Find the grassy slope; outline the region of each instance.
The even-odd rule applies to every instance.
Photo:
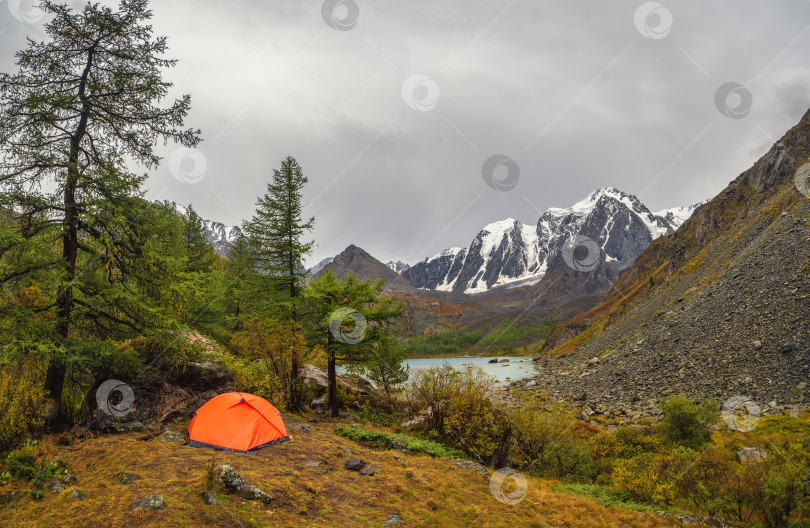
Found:
[[[404,455],[405,463],[396,461],[393,451],[376,451],[334,434],[335,423],[317,423],[312,432],[294,431],[294,441],[266,449],[257,455],[225,454],[155,440],[141,441],[138,434],[88,438],[66,448],[56,446],[51,438],[35,448],[43,455],[64,458],[78,481],[76,487],[88,496],[81,502],[70,497],[72,487],[59,494],[47,493],[43,500],[32,500],[24,488],[19,488],[22,498],[0,512],[0,525],[17,527],[50,526],[86,527],[97,526],[163,527],[198,526],[381,526],[392,512],[401,514],[401,526],[450,526],[623,527],[653,527],[678,526],[649,514],[600,505],[590,499],[551,491],[554,483],[530,478],[525,501],[513,506],[498,502],[490,493],[488,481],[476,472],[459,468],[448,460],[431,458],[426,455]],[[230,463],[248,479],[277,498],[275,504],[269,506],[228,497],[223,505],[205,506],[199,496],[204,487],[207,465],[214,455],[217,464]],[[346,447],[373,466],[377,472],[374,477],[362,477],[343,468]],[[130,511],[130,503],[150,492],[164,496],[165,508],[157,512]],[[115,475],[121,471],[139,474],[144,478],[130,485],[120,484]],[[320,469],[305,467],[305,461],[321,460],[335,469],[322,475]],[[0,492],[8,493],[13,484]]]

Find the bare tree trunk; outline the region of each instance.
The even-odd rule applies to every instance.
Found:
[[[338,409],[337,387],[336,380],[336,363],[334,353],[328,353],[328,367],[327,371],[328,377],[328,407],[333,417],[339,416]]]

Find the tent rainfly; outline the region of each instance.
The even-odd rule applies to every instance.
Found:
[[[279,411],[272,404],[260,397],[245,393],[232,392],[219,395],[211,399],[197,410],[188,428],[190,446],[208,448],[232,452],[253,453],[264,447],[286,441],[289,437]]]

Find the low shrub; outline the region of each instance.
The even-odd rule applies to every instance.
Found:
[[[684,396],[674,396],[662,402],[662,409],[663,417],[661,423],[661,432],[664,438],[668,443],[698,449],[710,441],[710,427],[720,420],[719,407],[716,401],[712,399],[707,400],[700,406],[694,403]]]
[[[542,400],[525,393],[514,393],[520,403],[517,407],[508,411],[508,417],[517,450],[529,461],[536,459],[554,442],[561,442],[572,438],[574,428],[577,423],[572,413],[563,404],[548,404]]]
[[[434,367],[420,372],[405,390],[410,416],[425,415],[424,423],[428,433],[463,450],[467,455],[486,462],[501,463],[505,455],[509,432],[505,414],[496,409],[490,397],[494,378],[487,375],[480,368],[474,367],[458,371],[446,364],[440,367]]]
[[[529,466],[530,472],[542,477],[560,479],[575,482],[592,482],[596,474],[594,463],[588,444],[581,440],[571,440],[573,441],[552,442]]]

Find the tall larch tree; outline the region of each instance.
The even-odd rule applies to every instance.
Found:
[[[282,161],[280,169],[274,169],[272,178],[267,187],[267,192],[257,202],[257,209],[252,219],[244,223],[243,230],[255,259],[257,268],[272,289],[274,313],[268,315],[273,319],[290,322],[295,333],[299,324],[299,308],[302,288],[307,276],[304,259],[311,252],[314,242],[304,238],[314,227],[314,216],[304,221],[302,206],[302,191],[308,180],[297,161],[291,157],[287,157]],[[290,406],[294,409],[302,404],[297,390],[299,361],[296,356],[291,359],[291,385],[288,389]]]
[[[59,271],[54,302],[55,316],[53,329],[56,340],[68,341],[81,317],[136,327],[136,315],[120,308],[106,311],[91,301],[97,291],[88,287],[83,293],[77,290],[83,262],[88,263],[107,258],[110,269],[119,268],[111,277],[124,270],[132,255],[140,250],[128,234],[137,215],[137,201],[145,176],[131,172],[130,164],[153,169],[161,160],[153,150],[158,141],[173,141],[192,148],[199,142],[199,130],[181,128],[191,105],[188,94],[162,106],[172,84],[163,80],[162,71],[175,65],[175,61],[163,57],[168,47],[165,37],[153,37],[148,0],[122,0],[117,10],[90,1],[80,10],[46,0],[40,6],[50,20],[45,26],[47,40],[39,42],[29,38],[27,48],[16,54],[17,73],[0,75],[0,204],[14,211],[24,239],[55,227],[60,231],[61,255],[52,263]],[[59,418],[66,371],[65,357],[50,359],[45,383]],[[21,269],[12,272],[25,275],[35,270]]]

